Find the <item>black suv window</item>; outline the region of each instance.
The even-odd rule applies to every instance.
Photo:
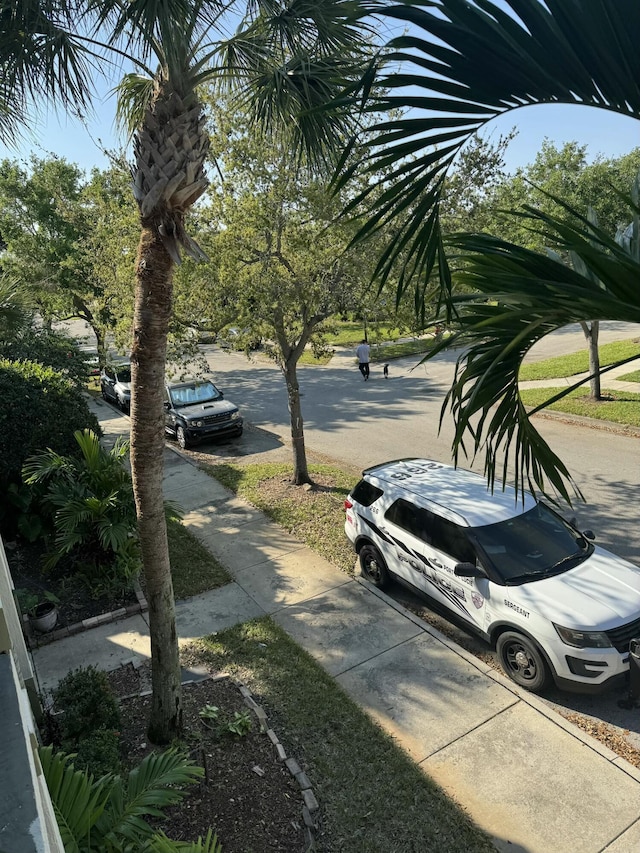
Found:
[[[373,504],[378,498],[382,496],[383,491],[364,479],[362,479],[352,491],[351,496],[356,502],[363,506],[367,507]]]
[[[445,553],[459,562],[470,562],[475,564],[476,556],[473,548],[464,530],[454,523],[438,516],[426,509],[418,507],[406,500],[399,499],[389,508],[384,518],[435,548]]]
[[[475,564],[476,560],[475,552],[463,528],[448,520],[430,513],[431,518],[430,525],[430,544],[460,562],[469,562]]]
[[[385,519],[424,541],[429,541],[429,536],[428,525],[430,513],[403,499],[399,499],[392,504],[385,514]]]

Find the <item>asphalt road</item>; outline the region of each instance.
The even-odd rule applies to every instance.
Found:
[[[306,445],[315,451],[362,468],[394,458],[420,456],[450,462],[453,431],[450,418],[445,418],[439,432],[440,408],[452,379],[455,354],[446,352],[432,362],[420,365],[417,357],[391,362],[389,380],[384,380],[380,365],[373,365],[369,382],[364,383],[356,365],[346,358],[325,367],[301,366],[299,372]],[[640,564],[640,528],[637,508],[640,504],[640,438],[537,416],[535,425],[569,468],[587,503],[576,502],[572,511],[581,527],[594,529],[599,543]],[[243,353],[225,353],[212,346],[204,349],[214,377],[229,398],[239,405],[247,421],[284,437],[290,434],[285,382],[276,366],[263,360],[248,361]],[[558,332],[531,354],[534,359],[582,348],[585,339],[579,329]],[[606,323],[601,335],[603,341],[640,335],[640,326]],[[482,471],[482,458],[472,467]]]

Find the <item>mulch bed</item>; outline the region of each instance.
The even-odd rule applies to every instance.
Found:
[[[44,573],[41,568],[44,552],[41,542],[29,543],[21,539],[5,543],[6,554],[15,589],[24,589],[39,595],[48,590],[59,598],[57,628],[64,628],[92,617],[118,610],[129,605],[136,604],[137,599],[133,589],[93,598],[80,580],[64,576],[64,566],[49,573]]]
[[[184,726],[184,743],[193,761],[205,768],[205,777],[200,784],[191,787],[182,804],[167,810],[168,819],[158,824],[171,839],[191,842],[206,833],[210,827],[216,832],[224,853],[303,853],[308,847],[302,814],[303,800],[298,784],[278,757],[275,746],[260,727],[257,717],[245,704],[238,686],[227,677],[183,684]],[[155,748],[147,740],[146,730],[151,700],[149,695],[129,695],[148,688],[149,669],[146,663],[139,671],[129,664],[107,675],[111,684],[121,701],[122,724],[121,733],[122,753],[133,766]],[[244,712],[250,713],[251,729],[247,735],[239,736],[220,731],[223,723]],[[219,708],[218,721],[204,724],[198,713],[206,704]]]

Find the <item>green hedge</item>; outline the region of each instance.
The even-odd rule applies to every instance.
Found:
[[[69,380],[51,368],[32,361],[11,361],[0,358],[0,488],[4,493],[11,482],[20,482],[23,463],[29,456],[49,448],[63,455],[78,454],[78,447],[74,437],[74,431],[88,429],[102,435],[97,419],[89,410],[86,398]]]

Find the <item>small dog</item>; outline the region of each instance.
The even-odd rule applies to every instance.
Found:
[[[385,364],[383,368],[383,374],[385,379],[388,379],[389,375],[389,365],[387,364]]]

